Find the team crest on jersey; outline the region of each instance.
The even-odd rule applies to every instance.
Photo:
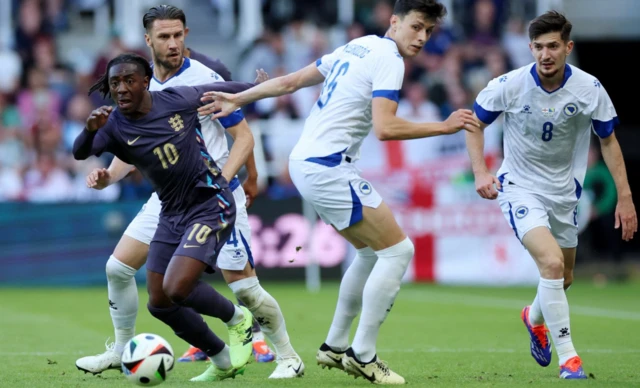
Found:
[[[564,114],[570,117],[571,117],[577,114],[578,112],[578,107],[573,103],[568,103],[563,109]]]
[[[170,118],[168,122],[174,131],[179,131],[183,129],[184,127],[184,122],[182,118],[179,114],[175,114],[174,116]]]
[[[542,115],[545,117],[552,117],[554,116],[556,111],[555,108],[543,108],[542,111]]]
[[[525,217],[528,213],[528,208],[525,206],[519,206],[515,211],[516,218],[521,219]]]
[[[372,188],[369,182],[363,181],[359,184],[359,189],[362,194],[367,195],[371,193],[372,192]]]
[[[529,105],[524,105],[520,113],[530,114],[532,113]]]

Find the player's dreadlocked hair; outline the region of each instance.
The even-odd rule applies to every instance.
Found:
[[[125,63],[136,64],[139,68],[139,69],[144,71],[144,75],[151,79],[153,75],[153,72],[147,59],[137,54],[131,53],[124,53],[114,58],[108,62],[105,72],[90,89],[88,94],[90,95],[95,91],[100,91],[105,99],[110,94],[110,89],[108,81],[110,68],[114,65]]]

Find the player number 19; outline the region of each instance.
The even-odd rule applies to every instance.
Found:
[[[543,125],[542,137],[541,137],[543,141],[547,142],[551,140],[553,136],[553,124],[550,122],[545,122]]]
[[[171,143],[167,143],[162,147],[157,147],[153,149],[153,153],[158,156],[162,165],[164,169],[168,169],[169,165],[167,161],[172,165],[176,164],[179,158],[178,152],[175,146]]]

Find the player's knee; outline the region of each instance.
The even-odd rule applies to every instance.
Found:
[[[251,276],[228,284],[235,296],[251,310],[253,308],[260,305],[264,299],[264,291],[260,285],[257,277]]]
[[[564,263],[562,257],[557,257],[554,255],[547,255],[540,258],[539,261],[541,275],[545,278],[552,279],[561,279],[564,275]]]
[[[184,304],[185,300],[187,299],[191,292],[192,288],[184,282],[176,281],[172,281],[165,277],[165,281],[163,283],[163,290],[166,296],[174,303],[180,305]]]
[[[378,259],[384,259],[388,257],[392,257],[394,261],[398,262],[401,266],[408,266],[415,253],[415,248],[412,242],[408,236],[405,239],[395,245],[383,250],[387,253],[383,254],[379,253],[378,255]]]
[[[106,272],[108,282],[127,282],[135,276],[136,270],[120,261],[115,256],[111,255],[106,264],[105,270]]]

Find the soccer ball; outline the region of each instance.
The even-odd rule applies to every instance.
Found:
[[[174,353],[169,343],[159,335],[143,333],[136,336],[126,343],[122,358],[122,370],[129,381],[141,386],[155,386],[165,381],[168,373],[171,371],[174,365]]]

